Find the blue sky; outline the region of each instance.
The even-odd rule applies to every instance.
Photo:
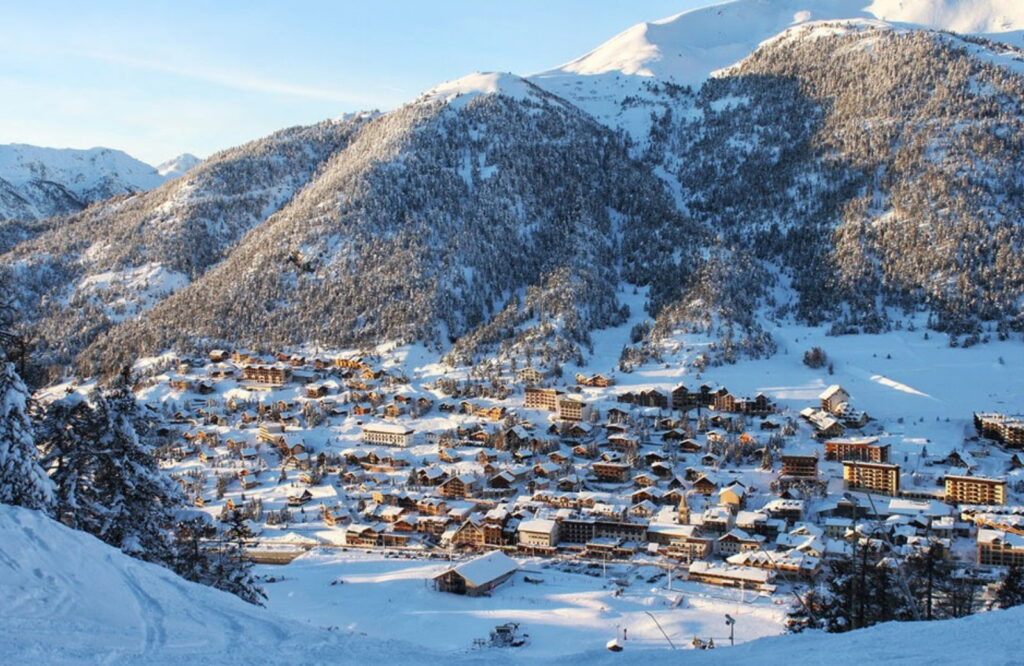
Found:
[[[393,108],[435,84],[474,71],[510,71],[524,75],[555,66],[584,53],[628,26],[708,4],[710,0],[518,0],[498,3],[492,0],[292,1],[109,0],[67,1],[0,0],[0,21],[4,35],[0,49],[0,142],[83,148],[100,145],[122,149],[153,164],[185,151],[203,156],[290,125],[305,124],[359,109]]]

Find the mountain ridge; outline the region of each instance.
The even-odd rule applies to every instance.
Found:
[[[1005,167],[1024,157],[1015,139],[1022,116],[1021,52],[982,38],[906,28],[871,17],[822,22],[801,14],[799,21],[694,87],[610,70],[572,82],[595,91],[562,96],[546,77],[480,72],[440,84],[393,112],[365,114],[289,130],[219,154],[152,192],[104,202],[78,215],[46,222],[51,228],[0,257],[28,294],[26,316],[52,363],[84,362],[91,373],[170,346],[290,344],[321,340],[361,346],[387,339],[425,341],[460,364],[492,355],[509,358],[540,350],[543,364],[561,364],[589,352],[589,331],[624,321],[620,289],[644,289],[651,325],[623,348],[623,358],[657,354],[659,339],[681,329],[718,335],[718,362],[774,352],[769,330],[784,321],[832,322],[835,333],[885,330],[926,311],[930,326],[970,343],[1022,329],[1020,264],[1011,250],[1024,244],[1015,206],[1021,179]],[[685,19],[753,7],[772,20],[803,3],[739,0],[649,24],[671,31]],[[92,241],[99,227],[112,233],[113,243]],[[956,200],[955,216],[933,204]],[[823,8],[853,6],[849,0],[835,0]],[[949,249],[928,254],[914,245]],[[930,201],[914,193],[932,188]]]

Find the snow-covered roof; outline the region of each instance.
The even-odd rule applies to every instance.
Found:
[[[557,525],[554,520],[546,519],[532,519],[521,522],[518,529],[521,532],[530,532],[550,534],[553,533]]]
[[[400,424],[386,423],[380,422],[382,423],[373,423],[365,425],[361,428],[365,432],[377,432],[391,434],[413,434],[414,431],[406,426]]]
[[[774,574],[769,570],[760,569],[751,567],[720,564],[699,560],[690,564],[689,569],[690,575],[699,574],[724,577],[758,583],[768,583],[774,579]]]
[[[825,400],[831,399],[834,396],[841,392],[846,393],[844,389],[838,384],[834,384],[825,389],[819,396],[820,399]]]
[[[474,586],[479,587],[513,572],[518,569],[518,564],[501,551],[493,551],[456,566],[453,570]]]

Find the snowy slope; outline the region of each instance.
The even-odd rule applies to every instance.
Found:
[[[69,529],[33,511],[0,504],[0,636],[0,663],[43,664],[113,663],[150,664],[232,664],[297,663],[508,664],[515,663],[678,664],[681,656],[661,645],[639,641],[628,643],[625,651],[615,655],[588,644],[579,644],[579,654],[543,660],[515,650],[489,649],[442,652],[420,644],[444,624],[429,613],[418,631],[405,630],[393,640],[380,640],[344,630],[328,630],[288,619],[245,603],[225,593],[187,582],[157,566],[133,560],[90,536]],[[852,665],[865,663],[908,664],[1019,663],[1018,631],[1024,628],[1024,612],[1019,609],[980,614],[961,620],[915,624],[889,624],[841,635],[811,633],[758,640],[732,648],[685,654],[688,664],[762,664],[766,663]],[[443,596],[446,604],[474,604],[471,598]],[[325,598],[338,588],[325,585],[320,592]],[[439,606],[440,618],[449,615]],[[737,636],[745,629],[737,624]]]
[[[160,175],[169,180],[180,176],[199,164],[203,160],[193,155],[188,153],[184,153],[160,164],[155,168]]]
[[[324,663],[348,655],[351,662],[377,662],[412,653],[410,649],[382,642],[354,641],[346,634],[323,631],[285,619],[219,591],[182,580],[162,567],[134,560],[85,533],[73,531],[33,511],[0,504],[0,635],[0,663],[48,664],[65,663],[179,663],[186,657],[193,663]]]
[[[164,181],[164,177],[152,167],[120,151],[104,148],[94,148],[86,150],[49,148],[22,144],[0,145],[0,218],[36,219],[53,215],[74,212],[93,202],[119,194],[152,189]]]

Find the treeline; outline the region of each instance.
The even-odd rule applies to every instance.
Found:
[[[906,548],[908,555],[897,551],[879,529],[856,534],[847,555],[830,559],[821,576],[824,583],[799,595],[787,621],[789,632],[800,632],[806,629],[820,629],[834,633],[849,631],[891,621],[925,621],[963,617],[988,608],[1006,608],[1024,603],[1024,578],[1019,568],[1011,567],[1002,581],[996,586],[993,598],[987,604],[983,599],[984,581],[961,562],[953,559],[939,539]]]

